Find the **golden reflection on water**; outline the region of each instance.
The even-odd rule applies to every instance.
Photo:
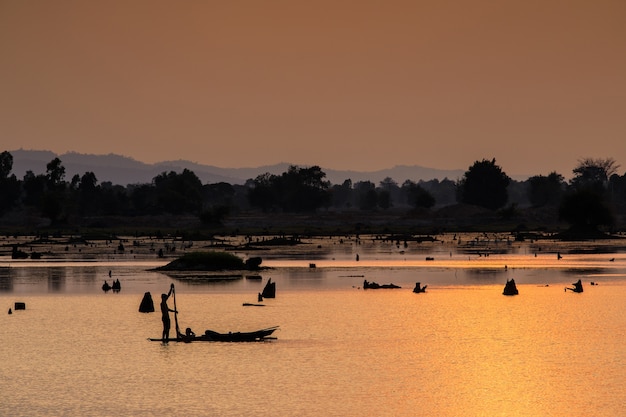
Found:
[[[240,304],[248,299],[240,293],[187,293],[180,285],[176,295],[181,327],[191,327],[197,332],[209,328],[220,331],[252,330],[280,324],[276,342],[252,344],[204,343],[162,345],[145,339],[160,335],[161,324],[159,315],[137,313],[142,294],[54,295],[24,295],[27,309],[1,318],[7,336],[0,346],[3,378],[0,393],[0,415],[154,415],[177,414],[184,408],[185,415],[358,416],[614,416],[622,414],[625,401],[626,362],[624,301],[625,285],[588,286],[583,294],[564,293],[562,288],[519,284],[520,296],[503,297],[501,284],[434,288],[423,294],[413,294],[409,289],[368,291],[353,288],[333,291],[293,290],[279,292],[277,299],[265,301],[266,307],[244,308]]]
[[[550,269],[577,268],[623,268],[626,263],[626,256],[619,257],[615,263],[615,254],[599,254],[594,256],[584,255],[567,255],[567,259],[559,259],[554,255],[544,255],[537,257],[530,255],[504,254],[506,255],[475,256],[455,255],[451,257],[433,257],[427,261],[424,257],[410,256],[382,257],[366,258],[361,256],[359,260],[338,258],[326,259],[317,259],[313,258],[306,260],[282,259],[267,259],[263,265],[276,268],[307,267],[312,263],[317,267],[366,268],[389,268],[398,267],[431,268],[476,269],[535,269],[539,268]]]

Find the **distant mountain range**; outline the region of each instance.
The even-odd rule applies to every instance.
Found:
[[[117,185],[151,183],[152,179],[165,171],[174,171],[179,173],[186,168],[194,172],[203,184],[223,182],[234,184],[244,184],[248,179],[252,179],[267,172],[278,175],[288,170],[291,164],[286,163],[250,168],[224,168],[196,163],[184,160],[158,162],[154,164],[147,164],[128,157],[113,154],[103,155],[83,154],[72,152],[58,155],[50,151],[28,150],[19,150],[9,151],[13,157],[13,172],[20,180],[29,169],[36,175],[45,173],[47,164],[57,157],[61,160],[66,172],[67,182],[76,174],[82,175],[89,171],[93,172],[100,183],[108,181]],[[443,170],[418,166],[408,166],[402,165],[387,169],[366,172],[320,168],[326,173],[326,178],[333,184],[341,184],[348,178],[354,183],[361,181],[370,181],[377,185],[385,178],[391,178],[400,185],[407,179],[414,181],[435,179],[442,180],[446,178],[455,181],[464,175],[465,170]]]

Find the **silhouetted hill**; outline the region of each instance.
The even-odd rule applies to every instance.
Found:
[[[36,175],[45,173],[47,164],[56,157],[60,159],[66,170],[66,180],[69,181],[76,173],[82,176],[85,172],[92,171],[100,183],[108,181],[125,186],[129,184],[150,183],[154,177],[165,171],[181,172],[185,168],[194,172],[203,183],[226,182],[232,184],[244,184],[246,180],[255,178],[262,173],[280,174],[286,171],[290,164],[286,163],[250,168],[224,168],[196,163],[184,160],[166,161],[153,164],[147,164],[128,157],[114,154],[103,155],[83,154],[72,152],[58,155],[50,151],[26,150],[21,149],[10,151],[14,159],[13,172],[20,180],[29,169]],[[382,170],[366,172],[321,168],[327,175],[327,179],[333,184],[340,184],[349,178],[354,183],[361,181],[370,181],[377,185],[387,177],[394,179],[400,186],[407,178],[413,181],[437,179],[442,180],[446,178],[455,181],[463,176],[465,170],[444,170],[415,166],[402,165]]]

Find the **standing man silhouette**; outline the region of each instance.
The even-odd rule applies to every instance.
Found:
[[[172,283],[169,290],[168,294],[162,294],[161,309],[162,314],[163,330],[162,337],[163,343],[168,343],[169,339],[169,334],[171,322],[170,321],[169,312],[173,312],[177,313],[176,311],[169,308],[167,304],[167,300],[172,293],[174,289],[174,284]]]

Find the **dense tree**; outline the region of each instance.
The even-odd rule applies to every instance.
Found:
[[[32,170],[27,170],[23,178],[22,185],[24,194],[23,199],[24,204],[31,206],[36,206],[40,201],[45,190],[47,180],[44,175],[35,175]]]
[[[19,180],[13,175],[7,176],[7,178],[0,180],[0,215],[14,207],[18,202],[21,193],[20,184]]]
[[[50,220],[53,225],[57,223],[61,216],[63,210],[63,206],[62,201],[60,194],[56,193],[52,191],[47,191],[42,195],[41,205],[41,209],[42,215],[46,217]]]
[[[333,185],[331,188],[332,207],[343,208],[348,208],[352,206],[351,200],[352,194],[352,182],[350,179],[346,179],[341,185]]]
[[[100,199],[101,195],[99,187],[97,184],[97,178],[93,172],[86,172],[78,181],[75,192],[77,192],[80,212],[84,214],[87,213],[100,214],[101,203]],[[75,182],[73,178],[72,183]]]
[[[390,191],[398,187],[398,185],[396,181],[389,177],[385,177],[380,183],[379,185],[381,189],[385,190]]]
[[[330,183],[324,179],[326,175],[318,165],[308,168],[300,168],[296,166],[290,166],[288,170],[279,176],[273,175],[268,173],[258,176],[251,185],[248,196],[251,205],[261,208],[266,211],[273,207],[278,207],[287,212],[297,212],[314,211],[330,203],[331,195],[329,191]]]
[[[66,184],[64,180],[65,176],[65,168],[59,158],[55,158],[47,164],[46,169],[47,185],[49,191],[55,190],[60,191],[64,189]]]
[[[403,183],[402,188],[406,195],[407,200],[410,206],[417,208],[432,208],[436,202],[434,196],[422,186],[412,181],[408,180]]]
[[[79,174],[75,174],[72,178],[69,184],[69,189],[72,191],[76,191],[78,188],[80,181],[80,176]]]
[[[235,189],[232,185],[225,182],[221,182],[217,183],[203,185],[203,205],[208,206],[232,206],[235,193]]]
[[[392,205],[391,196],[390,191],[389,191],[385,189],[381,189],[377,190],[377,206],[385,210],[390,208]]]
[[[525,207],[530,206],[529,197],[528,199],[529,191],[529,185],[528,181],[518,181],[511,179],[507,188],[507,207],[515,206],[518,207]]]
[[[380,182],[379,187],[379,206],[382,208],[386,208],[394,206],[401,203],[403,197],[401,188],[396,181],[389,177],[386,177]],[[388,194],[388,197],[384,195],[384,193]],[[388,202],[385,201],[388,199]]]
[[[569,223],[572,230],[583,233],[592,233],[598,230],[599,226],[611,226],[614,222],[614,217],[610,209],[602,196],[596,190],[589,188],[585,188],[568,194],[564,197],[559,209],[559,218]]]
[[[127,188],[120,185],[114,185],[110,182],[106,181],[101,183],[98,189],[100,197],[99,202],[98,213],[104,215],[130,215],[130,200],[128,196]]]
[[[615,220],[613,212],[610,206],[610,196],[608,192],[609,178],[613,176],[618,166],[612,158],[600,159],[586,158],[579,161],[578,165],[573,170],[574,176],[570,182],[570,191],[563,199],[559,209],[559,217],[569,223],[572,231],[583,234],[593,235],[600,226],[612,226]]]
[[[87,193],[87,194],[96,192],[97,188],[98,188],[96,175],[92,172],[89,171],[84,173],[82,177],[80,177],[80,181],[78,186],[78,190],[82,193]]]
[[[484,160],[475,162],[464,175],[458,184],[459,200],[464,203],[481,206],[493,210],[499,209],[507,203],[508,199],[507,187],[511,180],[496,163],[495,157],[492,161]]]
[[[586,158],[578,161],[578,165],[573,170],[574,176],[569,184],[578,191],[584,188],[593,189],[597,191],[601,191],[607,188],[609,178],[615,173],[619,167],[612,158],[600,159]]]
[[[354,186],[354,190],[355,196],[357,200],[359,209],[364,210],[373,210],[377,208],[378,202],[378,193],[377,195],[375,184],[370,181],[358,181]]]
[[[224,220],[230,213],[234,205],[233,199],[235,195],[235,188],[230,184],[223,182],[212,184],[207,184],[203,186],[203,208],[200,214],[200,219],[204,224],[211,225],[218,225],[222,224]]]
[[[249,201],[252,206],[260,208],[265,212],[269,211],[272,207],[277,206],[278,198],[275,194],[275,185],[278,177],[269,173],[265,173],[256,177],[249,186],[248,197]]]
[[[20,184],[15,175],[11,173],[13,165],[13,157],[9,152],[5,151],[0,154],[0,215],[1,215],[13,207],[17,202],[20,195]]]
[[[39,200],[40,208],[43,215],[48,218],[54,224],[67,217],[69,210],[67,210],[73,201],[66,193],[68,184],[65,181],[65,168],[59,158],[55,158],[46,165],[46,171],[44,189]],[[34,182],[38,182],[37,178]]]
[[[626,205],[626,174],[622,175],[613,174],[609,179],[609,183],[608,192],[610,197],[610,201],[622,208]],[[620,210],[623,212],[625,210]]]
[[[190,170],[184,169],[182,173],[178,174],[172,170],[168,173],[164,172],[153,179],[155,187],[157,203],[160,211],[173,214],[192,213],[199,213],[202,205],[202,184],[198,177]]]
[[[528,192],[528,197],[530,202],[533,207],[556,206],[560,203],[562,196],[566,189],[566,184],[562,175],[552,171],[548,176],[539,175],[531,177],[528,180],[529,185]]]
[[[314,211],[330,202],[330,194],[329,192],[330,182],[325,180],[326,175],[319,166],[314,166],[307,168],[300,168],[296,166],[290,166],[287,172],[283,173],[278,181],[278,185],[281,207],[286,211],[298,212],[309,211]]]
[[[150,184],[140,184],[138,185],[132,185],[128,187],[130,203],[131,203],[131,208],[130,213],[133,215],[153,215],[159,213],[156,192],[154,185]]]
[[[445,206],[455,204],[457,200],[456,195],[456,185],[454,181],[444,178],[443,180],[433,179],[429,181],[424,181],[420,180],[418,184],[433,196],[436,206]]]
[[[12,170],[13,166],[13,157],[11,153],[7,151],[3,151],[0,155],[0,180],[8,178]]]

